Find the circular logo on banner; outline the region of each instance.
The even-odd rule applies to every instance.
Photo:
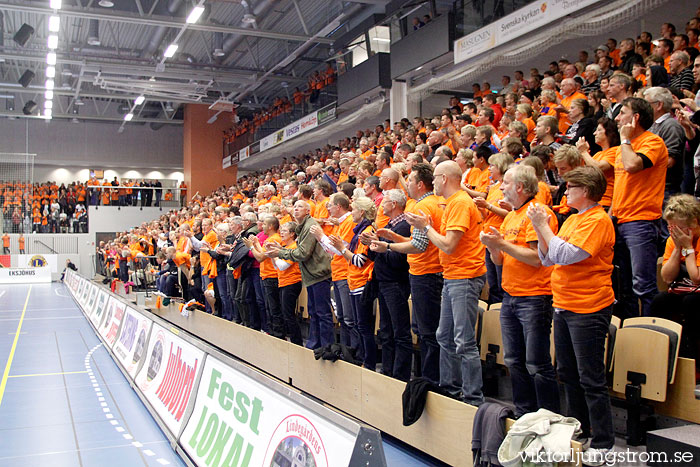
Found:
[[[28,266],[36,268],[37,267],[43,267],[48,266],[48,261],[41,255],[36,255],[32,256],[28,263]]]
[[[159,331],[156,336],[156,341],[153,347],[148,364],[146,377],[146,381],[142,389],[146,390],[157,376],[159,372],[163,358],[165,337],[163,332]]]
[[[294,413],[282,420],[273,433],[267,448],[263,465],[273,467],[278,466],[301,467],[328,467],[328,460],[324,445],[320,435],[315,427],[306,417]]]
[[[134,364],[138,364],[139,360],[140,361],[144,351],[146,340],[145,330],[141,329],[139,336],[137,340],[135,349],[132,362]]]

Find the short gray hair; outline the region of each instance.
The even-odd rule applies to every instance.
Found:
[[[242,215],[243,220],[253,223],[257,222],[258,219],[256,214],[253,212],[247,212],[243,214]]]
[[[536,196],[539,190],[538,185],[539,181],[537,178],[535,170],[533,167],[520,164],[509,169],[507,173],[511,173],[513,184],[522,184],[524,193],[530,196]]]
[[[406,197],[402,190],[398,189],[391,189],[383,192],[383,198],[396,203],[400,206],[402,210],[405,208],[406,202]]]
[[[662,103],[664,112],[668,112],[672,109],[673,101],[673,96],[669,89],[657,86],[649,88],[644,92],[644,96],[645,100],[650,103],[653,101]]]

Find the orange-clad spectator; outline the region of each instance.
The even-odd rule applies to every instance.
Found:
[[[502,190],[502,185],[503,176],[508,169],[514,164],[513,158],[509,154],[499,153],[490,157],[488,172],[490,173],[492,182],[488,189],[488,194],[486,198],[480,197],[475,197],[474,201],[476,205],[481,211],[483,218],[482,231],[490,235],[492,228],[499,230],[504,218],[508,213],[510,209],[505,209],[499,201],[504,200],[504,194]],[[492,260],[489,250],[487,250],[486,255],[487,279],[489,286],[489,295],[488,299],[489,303],[501,303],[503,298],[503,292],[501,287],[500,268]]]
[[[374,337],[375,331],[372,301],[362,299],[363,292],[371,278],[374,264],[368,257],[368,245],[362,242],[361,236],[375,232],[374,224],[377,208],[374,202],[366,196],[362,196],[355,199],[352,204],[352,219],[357,224],[353,231],[353,236],[350,243],[346,245],[344,240],[337,236],[333,235],[329,237],[330,243],[348,263],[348,269],[347,278],[353,312],[356,319],[356,326],[359,337],[360,358],[363,363],[364,367],[374,371],[376,367],[376,346]]]
[[[324,72],[323,76],[324,80],[324,84],[326,87],[331,85],[335,83],[336,73],[331,63],[328,63],[326,70]]]
[[[298,263],[284,260],[277,258],[273,258],[274,264],[278,271],[278,279],[281,311],[285,325],[287,335],[292,343],[300,346],[303,344],[300,326],[297,320],[295,311],[297,300],[300,294],[302,286],[301,279],[301,272]],[[281,225],[279,231],[281,239],[281,244],[287,249],[292,250],[297,248],[296,237],[295,231],[297,226],[296,222],[291,221]]]
[[[336,305],[335,310],[340,326],[340,338],[342,344],[356,348],[359,344],[356,330],[351,297],[347,279],[349,265],[345,258],[332,245],[329,238],[319,226],[313,226],[310,231],[325,251],[332,255],[331,264],[331,272]],[[354,235],[353,229],[356,225],[353,219],[350,209],[350,199],[343,193],[336,193],[331,196],[327,207],[333,227],[330,234],[341,239],[347,247],[350,243]]]
[[[540,115],[547,115],[551,116],[556,117],[556,112],[555,108],[557,104],[556,92],[552,90],[543,90],[540,96]],[[534,121],[532,127],[534,131]],[[516,120],[517,118],[517,112],[516,114]],[[530,129],[528,126],[528,132]]]
[[[164,196],[164,200],[167,201],[172,201],[173,199],[173,194],[171,189],[167,190]]]
[[[102,184],[103,187],[101,191],[101,199],[102,205],[106,206],[110,204],[111,195],[110,191],[111,191],[111,184],[109,181],[105,180]]]
[[[25,254],[25,238],[23,234],[20,234],[18,241],[19,241],[19,250],[20,254]]]
[[[617,47],[617,40],[613,38],[609,38],[606,42],[606,44],[609,50],[609,54],[608,55],[612,58],[614,66],[616,67],[620,66],[621,62],[622,62],[621,57],[621,51]]]
[[[479,143],[483,137],[481,132],[482,128],[479,128],[476,135],[476,140],[478,145],[474,151],[474,166],[470,171],[464,189],[467,194],[473,198],[480,197],[486,199],[490,183],[489,176],[489,160],[493,153],[491,149],[483,143]]]
[[[556,237],[549,225],[552,216],[541,206],[529,206],[527,213],[537,234],[539,258],[544,266],[553,265],[551,280],[554,309],[554,338],[558,376],[564,387],[567,404],[566,413],[575,414],[582,422],[583,436],[592,436],[589,456],[604,456],[615,442],[609,394],[606,383],[605,354],[605,337],[608,333],[615,297],[611,279],[615,233],[611,218],[598,203],[605,192],[607,183],[601,171],[594,167],[579,167],[563,176],[568,184],[567,195],[570,205],[579,211],[567,219]]]
[[[591,157],[590,153],[590,149],[588,145],[585,141],[580,141],[576,142],[576,146],[587,165],[597,167],[604,173],[607,183],[607,188],[605,193],[599,203],[607,210],[611,206],[615,179],[615,174],[614,170],[616,155],[620,142],[619,134],[616,123],[606,117],[602,117],[599,121],[594,134],[596,143],[601,147],[601,150]]]
[[[618,299],[624,308],[623,317],[638,316],[638,298],[642,303],[642,316],[649,316],[651,301],[658,292],[656,278],[656,247],[658,239],[657,225],[661,216],[668,159],[668,151],[662,139],[646,130],[654,123],[653,111],[649,103],[639,98],[627,98],[622,103],[622,107],[616,119],[620,130],[621,144],[617,150],[614,168],[615,174],[611,213],[617,221],[617,240],[620,257],[626,259],[621,266],[621,287]]]
[[[187,185],[184,180],[179,184],[180,194],[180,205],[183,206],[186,204],[187,200]]]
[[[315,203],[314,218],[322,227],[323,233],[329,236],[333,228],[333,224],[329,220],[330,215],[328,208],[329,197],[332,193],[331,185],[326,180],[317,180],[314,184],[313,190]]]
[[[10,254],[10,238],[7,232],[5,233],[4,233],[2,237],[3,243],[3,254],[7,255]]]
[[[473,97],[474,99],[479,98],[483,96],[483,94],[481,90],[481,85],[478,83],[473,83],[472,86]]]
[[[585,95],[576,90],[576,84],[574,80],[570,78],[562,79],[561,86],[562,98],[559,106],[555,107],[559,120],[559,132],[564,134],[571,125],[571,122],[568,117],[568,113],[572,103],[576,99],[588,99]]]
[[[446,204],[439,232],[431,226],[430,217],[426,214],[406,214],[407,221],[416,229],[423,230],[431,242],[439,248],[439,258],[443,269],[444,285],[442,291],[442,301],[437,339],[441,349],[440,368],[440,385],[445,389],[461,396],[465,402],[477,405],[483,403],[481,368],[479,354],[474,333],[480,294],[485,282],[484,246],[479,241],[482,219],[478,209],[468,194],[460,188],[462,172],[455,161],[446,161],[437,165],[434,175],[436,195],[445,197]]]
[[[549,348],[552,313],[552,295],[550,283],[551,267],[543,267],[538,254],[537,234],[526,214],[529,207],[536,204],[534,197],[538,189],[538,180],[533,168],[522,164],[506,172],[502,185],[506,201],[515,208],[505,216],[499,230],[494,227],[482,234],[481,240],[487,247],[495,264],[502,264],[503,301],[501,311],[501,326],[506,357],[513,387],[513,397],[516,408],[516,414],[521,415],[543,408],[558,413],[560,408],[558,386]],[[556,232],[558,223],[549,208],[544,208],[549,217],[549,228]]]

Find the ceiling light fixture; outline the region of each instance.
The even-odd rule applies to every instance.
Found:
[[[56,70],[54,66],[48,66],[46,69],[45,74],[47,78],[54,78],[56,74]]]
[[[135,99],[134,104],[136,106],[138,106],[144,103],[145,101],[145,97],[142,95]]]
[[[44,118],[48,120],[51,120],[52,118],[52,109],[45,109],[44,112]]]
[[[81,106],[85,104],[79,96],[78,98],[76,98],[74,102],[74,106]]]
[[[191,24],[196,23],[206,9],[202,6],[195,6],[191,12],[188,16],[186,20],[186,23]]]
[[[57,62],[57,57],[55,52],[49,52],[47,55],[47,64],[53,66],[55,66]]]
[[[53,9],[57,9],[55,10],[61,9],[62,5],[62,0],[50,0],[50,7]]]
[[[241,22],[248,24],[252,24],[256,22],[256,16],[250,13],[245,13],[242,19],[241,18]]]
[[[47,79],[45,83],[45,88],[48,90],[53,90],[55,85],[55,83],[53,79]]]
[[[46,100],[44,104],[44,108],[47,109],[52,109],[53,107],[53,101],[51,100]]]
[[[164,53],[164,58],[169,58],[173,57],[178,49],[178,44],[170,44],[167,48]]]
[[[134,116],[134,114],[132,113],[127,113],[124,117],[124,121],[128,122],[132,120]]]
[[[47,45],[49,49],[53,50],[57,49],[58,45],[58,36],[56,35],[48,35]]]
[[[98,3],[99,6],[107,8],[110,8],[114,7],[114,3],[112,1],[108,0],[100,0]]]
[[[49,100],[53,99],[54,93],[52,90],[48,90],[46,91],[45,92],[45,99]]]
[[[60,17],[56,15],[52,15],[54,16],[50,16],[48,24],[48,30],[51,32],[59,32],[60,28]]]

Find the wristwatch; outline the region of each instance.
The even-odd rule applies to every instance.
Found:
[[[387,243],[387,251],[391,251],[391,244],[389,243]]]
[[[620,144],[631,145],[631,140],[627,139],[625,139],[620,142],[622,143]]]
[[[682,256],[688,256],[692,253],[695,253],[695,250],[692,248],[688,249],[682,249],[681,252]]]

